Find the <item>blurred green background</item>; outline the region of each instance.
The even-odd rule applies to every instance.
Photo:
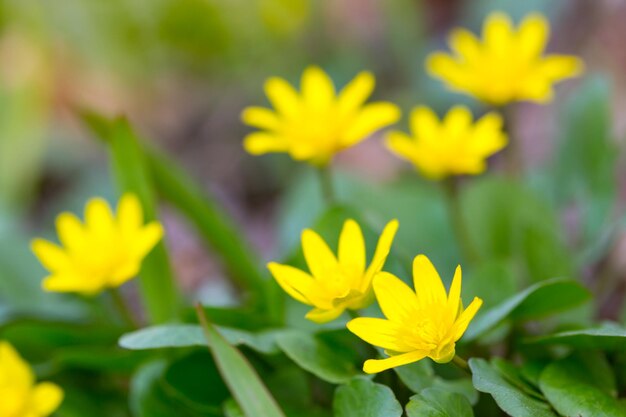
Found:
[[[513,185],[500,178],[478,178],[469,185],[464,197],[472,236],[488,263],[478,269],[485,278],[500,277],[499,294],[492,294],[491,305],[530,283],[556,276],[580,277],[593,288],[597,270],[613,277],[608,288],[601,287],[596,317],[618,319],[622,314],[626,280],[626,216],[626,167],[623,154],[626,125],[626,56],[624,49],[626,4],[618,1],[554,0],[227,0],[5,0],[0,3],[0,325],[16,312],[60,319],[81,317],[86,306],[81,300],[41,293],[38,286],[45,273],[27,247],[33,236],[53,237],[54,217],[64,209],[80,213],[87,198],[94,196],[117,197],[105,149],[78,117],[85,108],[109,116],[126,115],[145,141],[167,152],[227,209],[263,260],[288,258],[298,249],[300,230],[317,223],[324,212],[314,172],[280,155],[255,158],[245,154],[240,143],[247,130],[238,117],[246,105],[266,105],[262,84],[268,76],[281,76],[296,84],[303,68],[314,63],[326,69],[340,88],[363,68],[374,72],[378,83],[374,97],[397,102],[406,114],[413,105],[428,104],[441,112],[459,102],[472,106],[477,114],[485,110],[469,98],[451,93],[424,72],[424,58],[431,50],[446,49],[446,35],[453,26],[464,26],[479,32],[483,18],[493,10],[505,10],[517,20],[532,10],[546,13],[554,31],[547,51],[580,55],[586,63],[586,75],[558,86],[555,102],[545,106],[522,103],[510,109],[510,137],[520,143],[526,172],[523,183]],[[335,163],[340,200],[359,211],[377,231],[393,216],[401,221],[397,246],[408,256],[425,252],[448,278],[460,257],[447,221],[442,196],[435,184],[421,180],[385,150],[377,136],[342,154]],[[215,306],[238,304],[238,295],[220,264],[182,217],[165,205],[161,212],[174,271],[181,290],[191,299]],[[504,162],[495,157],[491,172],[499,173]],[[84,363],[93,359],[68,355],[70,363]],[[28,337],[29,327],[11,338]],[[136,289],[125,289],[132,300]]]

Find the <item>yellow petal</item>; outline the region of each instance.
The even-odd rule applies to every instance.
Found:
[[[305,316],[305,318],[319,324],[326,323],[334,320],[342,314],[345,309],[342,307],[335,307],[337,308],[327,309],[327,310],[316,308],[308,312]]]
[[[364,365],[363,370],[366,373],[370,374],[377,373],[393,368],[407,364],[419,361],[427,356],[427,352],[421,351],[414,351],[406,353],[392,356],[386,359],[374,360],[367,360]]]
[[[475,297],[468,307],[462,311],[458,318],[454,324],[452,330],[453,341],[455,342],[461,338],[476,313],[482,305],[483,302],[481,298]]]
[[[303,73],[301,82],[302,98],[305,104],[309,109],[318,110],[325,110],[333,103],[335,96],[335,89],[332,81],[326,73],[321,68],[314,66],[309,66]]]
[[[540,73],[550,81],[558,81],[567,78],[577,76],[583,71],[584,65],[582,61],[578,57],[563,55],[549,55],[541,61],[540,68]]]
[[[56,225],[57,231],[61,244],[71,251],[81,247],[85,244],[86,232],[85,228],[79,219],[73,214],[68,212],[64,212],[57,216],[56,221]]]
[[[281,125],[280,120],[276,113],[266,108],[258,107],[248,107],[243,110],[241,117],[243,122],[248,125],[262,129],[273,130],[278,130]]]
[[[340,141],[341,145],[345,147],[355,144],[376,131],[384,127],[394,123],[400,118],[400,109],[394,104],[386,102],[379,102],[365,105],[356,116],[349,128],[344,134]]]
[[[464,106],[458,105],[453,107],[446,115],[444,121],[446,138],[457,138],[467,133],[472,123],[472,115],[469,109]]]
[[[417,149],[416,145],[413,139],[404,133],[399,131],[392,131],[387,134],[385,142],[387,148],[398,156],[413,162],[415,158],[415,154]]]
[[[371,94],[375,85],[375,79],[372,73],[365,71],[363,71],[356,76],[350,83],[345,86],[339,95],[338,100],[339,111],[343,114],[350,114],[357,110],[367,99]]]
[[[247,135],[244,139],[244,149],[249,153],[253,155],[259,155],[274,152],[284,152],[289,150],[289,144],[282,137],[263,132],[255,132]]]
[[[38,238],[33,240],[31,244],[31,249],[44,267],[50,271],[58,271],[68,267],[70,262],[67,253],[62,248],[46,240]]]
[[[143,227],[133,238],[133,242],[134,254],[140,258],[142,258],[149,253],[162,238],[164,233],[162,225],[158,222],[154,221]]]
[[[467,62],[475,61],[479,57],[481,50],[480,42],[474,34],[463,28],[457,28],[451,32],[449,40],[451,49],[455,52]]]
[[[502,132],[503,120],[501,116],[494,111],[485,115],[476,122],[474,129],[472,140],[468,144],[468,148],[472,154],[487,157],[500,150],[507,144],[507,136]]]
[[[362,276],[365,270],[366,257],[365,250],[365,243],[361,228],[354,220],[348,219],[344,224],[339,240],[338,258],[339,262],[342,266],[346,267],[351,271],[353,270],[357,272],[359,276]]]
[[[33,391],[31,401],[31,408],[37,415],[42,417],[47,416],[54,412],[60,405],[63,399],[63,392],[61,388],[55,384],[47,382],[43,382],[36,385]]]
[[[293,267],[272,262],[268,264],[268,268],[273,276],[281,287],[286,292],[295,299],[300,302],[311,306],[312,304],[308,297],[311,293],[311,289],[314,284],[313,277],[303,271]]]
[[[537,13],[533,13],[526,16],[520,24],[517,35],[518,53],[526,59],[533,59],[541,55],[545,49],[550,30],[549,23],[543,15]]]
[[[268,98],[273,106],[280,115],[287,118],[293,118],[300,111],[301,103],[297,93],[293,87],[283,79],[276,77],[272,77],[265,82],[265,91]]]
[[[450,288],[447,299],[447,304],[446,309],[448,317],[448,325],[452,324],[455,320],[459,311],[459,307],[462,287],[462,271],[460,266],[457,266]]]
[[[139,274],[141,266],[141,260],[130,260],[118,266],[110,275],[107,285],[109,287],[115,288],[120,286],[137,276]]]
[[[493,52],[506,52],[507,48],[510,47],[514,35],[513,30],[513,26],[510,18],[506,14],[498,12],[492,12],[487,18],[483,27],[483,37],[486,47],[490,49]]]
[[[452,57],[444,53],[437,52],[428,56],[426,62],[426,68],[428,73],[447,82],[451,86],[457,89],[467,89],[468,87],[469,80],[472,75]]]
[[[10,343],[4,341],[0,341],[0,373],[1,371],[0,380],[4,383],[11,383],[17,390],[22,391],[28,390],[32,386],[35,377],[29,365],[24,360]]]
[[[444,286],[438,273],[429,259],[424,255],[419,255],[414,258],[413,265],[413,275],[414,285],[419,305],[423,308],[438,306],[445,306],[447,298]]]
[[[394,238],[399,227],[399,222],[395,218],[387,223],[380,236],[371,262],[365,274],[365,278],[361,290],[364,293],[368,293],[374,276],[381,271],[385,263],[393,242]]]
[[[90,296],[98,294],[105,288],[106,284],[102,277],[94,277],[96,276],[86,277],[78,276],[74,274],[58,274],[54,275],[51,275],[45,278],[42,283],[42,287],[45,291],[54,292],[75,292]]]
[[[87,228],[92,232],[99,235],[110,233],[113,227],[113,217],[110,206],[108,204],[103,198],[93,198],[87,203],[85,211],[85,223]]]
[[[118,203],[117,211],[118,223],[122,231],[126,233],[133,233],[143,226],[143,210],[140,202],[137,196],[131,193],[125,193],[121,198]]]
[[[437,116],[432,109],[424,106],[418,106],[412,110],[410,117],[410,127],[413,134],[417,139],[419,141],[427,141],[438,140],[440,135],[440,124]]]
[[[356,318],[347,323],[347,327],[350,331],[363,340],[368,343],[382,348],[388,350],[396,352],[406,352],[412,350],[412,347],[403,342],[403,337],[406,336],[408,329],[398,323],[383,319],[377,318]]]
[[[417,300],[415,294],[405,283],[395,276],[386,272],[380,272],[374,277],[373,284],[374,291],[380,307],[386,317],[390,320],[401,323],[406,323],[415,319],[415,315],[418,309]]]
[[[302,246],[306,262],[313,276],[318,279],[323,279],[327,277],[328,272],[336,269],[338,264],[335,256],[325,242],[317,233],[309,229],[307,229],[302,232]]]

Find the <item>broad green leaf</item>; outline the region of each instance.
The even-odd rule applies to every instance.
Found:
[[[557,417],[557,415],[546,401],[543,401],[528,394],[521,390],[513,384],[492,365],[483,359],[471,358],[469,362],[473,377],[472,376],[474,386],[477,390],[491,395],[497,403],[499,407],[512,417]]]
[[[393,391],[387,386],[375,383],[363,377],[358,377],[353,379],[346,384],[340,386],[336,389],[333,404],[334,417],[400,417],[403,412],[402,407],[395,397]]]
[[[582,417],[626,417],[626,408],[624,403],[620,403],[615,397],[615,378],[607,362],[599,355],[589,355],[582,353],[579,358],[571,357],[554,362],[546,367],[540,375],[540,388],[555,409],[562,415]]]
[[[459,394],[465,396],[471,404],[475,404],[478,400],[478,393],[474,388],[470,378],[452,379],[445,379],[435,374],[430,360],[426,359],[420,361],[394,368],[393,369],[398,375],[401,381],[413,392],[419,393],[428,388],[438,388],[445,391]]]
[[[243,234],[223,208],[203,190],[198,187],[182,170],[163,155],[153,151],[146,151],[146,158],[150,173],[154,179],[155,186],[159,194],[179,209],[197,229],[204,241],[219,254],[232,278],[239,286],[248,291],[250,296],[260,298],[259,302],[265,302],[265,308],[274,308],[273,299],[269,299],[272,289],[268,285],[269,281],[259,270],[260,263],[255,257],[254,252],[250,246],[243,238]]]
[[[173,324],[169,325],[154,326],[142,329],[123,335],[119,341],[119,345],[124,348],[134,350],[206,346],[207,342],[202,329],[199,325],[189,324]],[[219,331],[229,343],[236,346],[243,345],[260,352],[268,354],[279,352],[275,339],[284,331],[278,330],[254,333],[232,328],[218,327]]]
[[[156,220],[157,214],[157,208],[154,184],[145,154],[139,139],[126,119],[121,118],[113,120],[108,120],[94,113],[83,113],[83,120],[91,129],[93,133],[109,147],[113,169],[118,185],[122,192],[131,192],[137,195],[141,202],[146,221]],[[148,313],[151,322],[161,323],[177,318],[179,303],[179,294],[174,281],[167,252],[164,243],[160,242],[143,261],[139,279],[142,298]]]
[[[406,405],[406,410],[408,417],[473,417],[474,415],[471,405],[466,398],[462,395],[435,388],[429,388],[411,397],[410,402]]]
[[[569,346],[580,349],[599,349],[615,351],[622,351],[626,350],[626,328],[613,324],[598,327],[560,332],[554,334],[526,339],[524,343],[543,345],[562,345]]]
[[[480,311],[470,325],[462,340],[467,341],[475,339],[507,318],[516,321],[524,321],[543,317],[569,309],[580,304],[589,297],[588,291],[577,282],[570,280],[557,278],[537,283],[520,292],[488,310]]]
[[[254,369],[237,349],[229,344],[219,332],[209,323],[205,321],[203,324],[207,341],[221,375],[228,388],[246,417],[284,417],[284,414]]]
[[[346,360],[335,352],[332,345],[326,343],[314,335],[308,333],[292,331],[278,335],[277,342],[282,351],[299,366],[326,381],[333,383],[344,383],[348,381],[357,374],[354,364]]]

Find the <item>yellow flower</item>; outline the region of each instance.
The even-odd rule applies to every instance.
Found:
[[[311,274],[290,266],[272,262],[267,265],[272,274],[283,290],[299,302],[315,307],[305,315],[310,320],[319,323],[329,322],[341,315],[345,309],[359,310],[370,304],[372,300],[371,287],[372,279],[383,267],[399,224],[395,219],[386,225],[380,237],[370,265],[366,269],[366,251],[364,239],[360,226],[353,220],[347,220],[344,224],[339,240],[338,257],[334,255],[328,246],[318,234],[308,228],[302,232],[302,245],[305,258]]]
[[[390,357],[379,360],[366,360],[363,370],[367,373],[375,373],[417,361],[429,357],[440,364],[451,361],[455,354],[455,344],[463,334],[482,303],[481,299],[475,298],[464,311],[460,297],[462,276],[460,265],[456,270],[450,290],[447,295],[440,277],[432,264],[426,256],[418,254],[413,263],[414,293],[403,281],[391,274],[382,271],[374,278],[373,287],[379,304],[387,319],[375,318],[355,318],[347,324],[349,330],[368,343],[383,348]]]
[[[315,165],[325,165],[337,153],[358,143],[377,130],[396,122],[400,116],[399,108],[392,103],[384,102],[364,104],[373,91],[375,82],[373,75],[368,72],[360,73],[337,95],[332,81],[327,74],[318,67],[312,66],[304,71],[301,81],[301,96],[296,92],[293,87],[284,80],[276,77],[270,78],[265,84],[265,92],[275,111],[260,107],[247,107],[241,115],[244,123],[263,130],[252,133],[245,137],[244,146],[250,154],[257,155],[273,152],[287,152],[294,160],[307,161]]]
[[[36,383],[35,376],[31,368],[8,342],[0,341],[0,417],[46,417],[53,413],[61,404],[63,397],[63,391],[57,385],[48,382]]]
[[[43,288],[48,291],[61,292],[75,292],[87,295],[93,295],[106,289],[120,286],[137,275],[143,259],[163,236],[163,228],[157,221],[144,225],[142,208],[137,197],[131,194],[126,194],[120,199],[115,217],[106,201],[100,198],[91,199],[86,205],[84,225],[75,215],[66,212],[59,215],[56,220],[57,230],[62,247],[42,239],[35,239],[32,243],[32,249],[43,265],[50,271],[50,275],[43,281]]]
[[[416,107],[412,112],[410,118],[411,136],[398,131],[390,132],[387,136],[386,143],[388,148],[397,155],[409,161],[428,178],[438,179],[449,175],[472,174],[478,174],[484,171],[486,167],[486,159],[507,145],[507,136],[502,130],[503,122],[501,117],[495,113],[490,113],[473,123],[471,112],[464,106],[455,106],[448,113],[441,123],[433,111],[426,107]]]
[[[535,13],[528,15],[515,31],[509,16],[496,12],[489,15],[483,26],[483,43],[469,31],[460,28],[452,31],[449,43],[454,55],[448,55],[440,52],[430,55],[427,61],[427,69],[432,75],[445,81],[450,88],[472,95],[481,100],[496,105],[502,105],[514,101],[527,100],[544,103],[550,101],[553,96],[552,85],[564,79],[575,76],[582,72],[583,64],[577,57],[562,55],[543,55],[549,35],[549,23],[542,15]]]

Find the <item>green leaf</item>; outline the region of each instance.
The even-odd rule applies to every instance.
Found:
[[[229,344],[219,332],[207,321],[200,307],[199,310],[202,323],[207,341],[221,375],[228,388],[246,417],[285,417],[283,412],[261,380],[255,370],[238,350]]]
[[[146,157],[148,166],[158,192],[182,212],[196,228],[204,241],[220,255],[232,279],[251,296],[260,298],[256,301],[264,302],[267,309],[277,308],[274,298],[266,298],[271,297],[272,287],[268,285],[270,281],[259,271],[259,260],[255,258],[254,252],[250,246],[243,238],[234,221],[218,203],[208,195],[206,191],[200,189],[182,170],[163,155],[153,151],[146,151]]]
[[[626,417],[626,407],[615,398],[615,378],[606,360],[601,355],[582,354],[579,358],[571,357],[554,362],[545,368],[540,377],[540,388],[555,409],[562,415],[582,417]]]
[[[548,345],[562,345],[574,347],[580,349],[598,349],[616,351],[622,351],[626,350],[626,328],[615,324],[608,324],[600,327],[591,328],[560,332],[553,334],[526,339],[525,343],[529,344]]]
[[[127,349],[137,350],[206,346],[207,342],[202,329],[199,325],[189,324],[180,324],[178,325],[166,325],[154,326],[142,329],[123,335],[118,342],[120,346]],[[266,331],[254,333],[232,328],[218,327],[219,331],[229,343],[236,346],[243,345],[262,353],[271,354],[279,351],[275,340],[284,330]]]
[[[332,346],[328,344],[311,334],[293,331],[278,335],[277,342],[282,351],[299,366],[322,379],[331,383],[344,383],[348,381],[357,374],[357,372],[352,362],[346,360],[335,351]]]
[[[157,216],[157,207],[155,197],[154,183],[148,168],[146,157],[139,139],[126,119],[120,118],[110,121],[94,113],[84,112],[83,117],[84,122],[91,128],[92,132],[107,144],[110,151],[113,170],[120,189],[124,192],[131,192],[137,195],[141,202],[144,212],[145,221],[155,220]],[[177,318],[180,296],[174,282],[168,255],[164,243],[160,242],[143,261],[139,279],[142,298],[152,323],[157,323],[165,322]]]
[[[402,414],[402,407],[395,397],[393,391],[387,386],[375,383],[363,377],[356,377],[346,384],[340,386],[336,389],[333,404],[334,417],[400,417]]]
[[[494,327],[507,318],[516,321],[524,321],[543,317],[569,309],[582,303],[589,297],[588,291],[576,281],[556,278],[537,283],[531,286],[492,308],[484,311],[480,311],[470,325],[463,338],[464,342],[473,340]]]
[[[512,417],[557,417],[557,414],[553,411],[548,403],[532,396],[517,387],[498,371],[497,368],[482,359],[471,358],[469,362],[473,377],[473,383],[475,388],[480,391],[490,394],[497,403],[499,407]]]
[[[448,392],[446,390],[434,388],[429,388],[424,390],[420,393],[411,397],[410,402],[406,405],[406,410],[408,417],[473,417],[474,415],[471,405],[464,396],[456,393]]]

